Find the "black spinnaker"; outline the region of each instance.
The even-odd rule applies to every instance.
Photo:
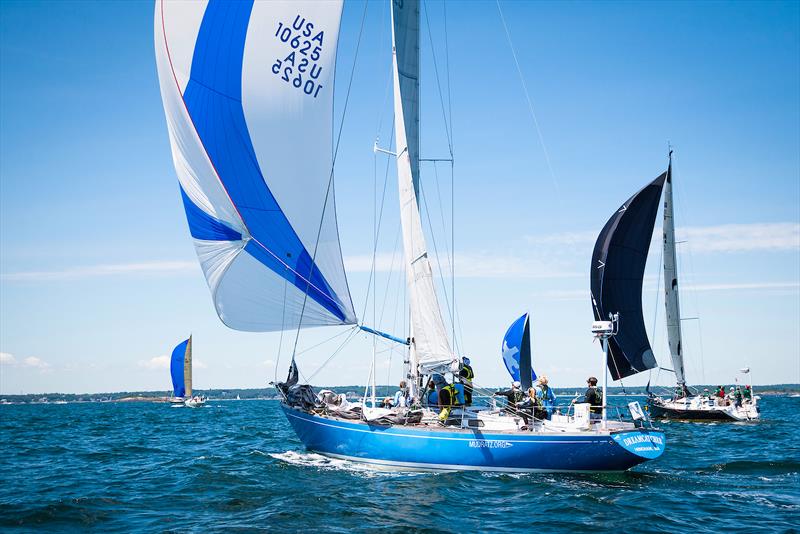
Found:
[[[591,298],[595,319],[608,321],[611,314],[619,314],[618,334],[609,339],[608,367],[614,381],[658,366],[645,329],[642,307],[642,282],[660,199],[667,174],[666,171],[626,201],[607,222],[596,241],[591,262]]]

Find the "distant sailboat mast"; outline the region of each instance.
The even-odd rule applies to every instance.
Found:
[[[669,165],[665,184],[664,219],[664,285],[668,342],[677,384],[680,388],[685,385],[685,379],[682,346],[681,329],[676,252],[673,202],[671,162],[672,149],[669,153]]]
[[[184,380],[186,396],[190,398],[193,396],[192,389],[192,337],[190,334],[187,344],[184,356]]]
[[[411,343],[410,347],[409,368],[412,388],[419,386],[420,375],[453,370],[457,361],[451,350],[438,302],[420,216],[419,201],[419,121],[418,117],[419,93],[419,0],[392,2],[393,58],[395,132],[401,218],[409,298]]]

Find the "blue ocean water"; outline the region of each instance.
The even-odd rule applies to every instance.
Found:
[[[797,532],[800,527],[800,398],[766,397],[761,401],[764,419],[756,423],[663,423],[669,441],[664,456],[627,473],[608,475],[440,473],[387,473],[305,452],[274,401],[213,401],[204,409],[173,408],[163,404],[139,403],[0,405],[0,528],[4,531],[148,531],[171,532],[232,530],[279,532],[313,530],[332,532],[416,530],[477,531],[570,532],[591,527],[626,532]]]

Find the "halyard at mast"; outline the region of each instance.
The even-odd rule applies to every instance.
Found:
[[[681,332],[681,325],[677,270],[672,186],[671,159],[672,152],[670,149],[670,160],[665,184],[664,219],[664,267],[664,280],[667,332],[670,352],[678,386],[685,386],[685,380]]]
[[[419,0],[392,3],[394,103],[395,129],[400,208],[409,297],[412,337],[410,370],[413,378],[438,370],[442,372],[455,369],[458,360],[452,353],[439,306],[421,222],[418,198],[418,176],[419,156],[418,151],[419,125],[418,121],[419,67]]]

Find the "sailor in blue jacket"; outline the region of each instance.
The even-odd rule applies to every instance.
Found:
[[[556,397],[552,390],[549,386],[547,377],[543,375],[537,379],[538,389],[538,395],[541,401],[542,406],[547,412],[547,418],[550,419],[554,410],[556,402]]]

